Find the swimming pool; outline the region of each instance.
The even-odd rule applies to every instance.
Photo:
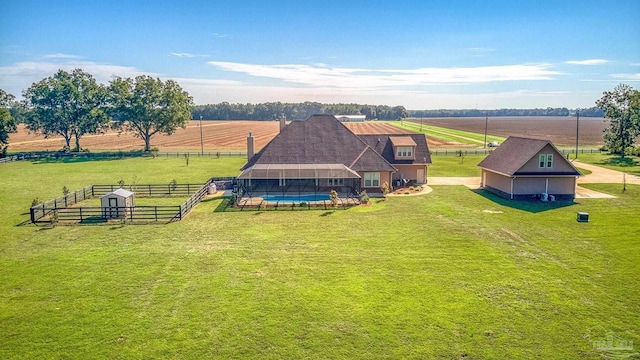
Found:
[[[262,196],[263,200],[271,202],[291,203],[298,202],[305,202],[318,201],[329,200],[330,198],[328,194],[309,194],[305,195],[266,195]]]

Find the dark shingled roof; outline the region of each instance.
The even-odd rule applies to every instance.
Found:
[[[332,115],[314,115],[303,121],[293,121],[288,125],[260,151],[251,158],[240,170],[244,170],[256,164],[343,164],[350,167],[355,166],[354,170],[396,171],[394,167],[380,155],[373,151],[368,151],[368,145]]]
[[[414,134],[390,135],[376,134],[358,135],[361,139],[377,152],[381,154],[390,164],[431,164],[432,162],[428,147],[427,140],[425,134]],[[410,137],[416,145],[415,150],[415,160],[396,160],[393,148],[393,144],[390,138],[406,137],[404,136]]]
[[[580,175],[579,171],[569,162],[562,155],[549,140],[545,140],[510,136],[484,159],[478,165],[480,168],[510,176],[516,174],[520,168],[521,168],[549,143],[556,151],[559,157],[566,161],[575,169],[575,174],[571,173],[563,173],[563,175]]]

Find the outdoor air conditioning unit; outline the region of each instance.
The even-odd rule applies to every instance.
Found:
[[[580,222],[589,222],[589,213],[583,212],[578,212],[577,215],[577,221]]]

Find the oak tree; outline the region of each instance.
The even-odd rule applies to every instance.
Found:
[[[4,90],[0,89],[0,157],[6,156],[6,152],[7,148],[9,133],[16,132],[16,125],[14,119],[11,115],[9,107],[12,103],[14,99],[13,95],[5,92]]]
[[[184,128],[191,118],[191,108],[193,104],[193,99],[187,92],[182,90],[178,83],[172,80],[163,81],[158,78],[143,75],[135,78],[116,78],[109,84],[112,96],[113,114],[120,129],[131,132],[145,142],[145,151],[149,151],[151,138],[157,133],[172,134],[180,127]]]
[[[86,134],[92,134],[101,133],[108,128],[110,119],[106,110],[107,102],[107,90],[105,86],[98,84],[92,75],[80,69],[76,69],[69,73],[61,69],[54,75],[33,84],[23,92],[24,102],[27,112],[25,119],[26,127],[31,131],[42,134],[46,137],[60,135],[65,139],[66,149],[70,148],[71,139],[75,137],[75,151],[81,151],[80,138]]]
[[[596,105],[605,112],[605,117],[610,119],[610,124],[604,133],[604,140],[606,145],[612,153],[620,154],[623,159],[625,156],[625,152],[628,147],[633,146],[636,138],[640,133],[640,109],[639,92],[628,85],[624,84],[620,84],[611,91],[607,91],[603,93],[603,97],[596,102]]]

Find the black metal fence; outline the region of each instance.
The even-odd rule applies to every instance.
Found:
[[[121,186],[117,184],[99,184],[91,186],[93,196],[100,196],[121,188],[134,192],[136,196],[156,197],[190,195],[202,187],[202,184],[170,184],[145,184],[127,185]]]
[[[137,196],[143,197],[176,196],[190,195],[180,206],[145,206],[123,207],[109,207],[108,215],[103,207],[71,207],[78,202],[103,195],[122,187],[114,184],[91,185],[70,193],[31,207],[30,211],[31,223],[42,222],[77,221],[82,223],[95,222],[103,222],[113,218],[128,221],[139,221],[182,220],[195,206],[199,204],[204,196],[208,193],[212,183],[217,184],[218,189],[230,187],[235,178],[231,177],[224,178],[213,178],[202,184],[144,184],[124,186],[124,188],[133,192]]]
[[[175,157],[206,157],[210,158],[231,157],[246,157],[248,153],[241,151],[218,151],[196,152],[155,152],[157,151],[147,152],[140,151],[130,152],[119,151],[115,152],[28,152],[13,154],[4,158],[0,158],[0,164],[14,161],[40,159],[46,160],[51,159],[98,159],[108,158],[111,159],[139,157],[162,157],[166,158]]]
[[[48,214],[49,216],[46,222],[54,223],[61,222],[100,223],[110,220],[119,220],[125,222],[142,222],[146,221],[150,222],[167,220],[165,221],[180,220],[181,206],[136,206],[134,207],[111,207],[107,209],[100,207],[79,207],[51,209]]]
[[[490,153],[494,149],[443,149],[441,150],[431,150],[430,153],[431,155],[440,156],[449,156],[486,155]],[[579,149],[577,154],[591,154],[596,153],[598,154],[607,153],[609,152],[598,149],[592,148],[590,149]],[[577,153],[576,152],[575,149],[559,149],[561,153],[565,156]]]

